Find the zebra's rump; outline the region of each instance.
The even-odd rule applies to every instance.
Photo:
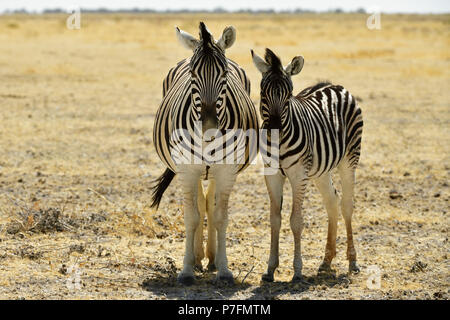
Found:
[[[283,168],[289,167],[300,161],[304,164],[310,177],[319,176],[338,166],[344,156],[351,167],[355,167],[359,161],[363,121],[361,111],[354,98],[344,87],[326,82],[321,82],[304,90],[290,100],[289,107],[286,115],[283,119],[282,139],[280,145],[280,163]]]

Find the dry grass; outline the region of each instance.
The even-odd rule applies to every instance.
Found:
[[[65,29],[65,16],[0,16],[0,298],[154,298],[275,298],[279,299],[324,298],[366,299],[371,298],[448,298],[449,282],[449,132],[449,16],[383,15],[381,31],[370,31],[365,26],[366,16],[354,14],[322,15],[207,15],[82,15],[82,29],[77,31]],[[152,126],[161,95],[163,78],[170,67],[189,54],[176,43],[173,26],[177,25],[195,35],[199,20],[204,20],[217,37],[226,25],[235,25],[239,39],[227,54],[246,69],[252,81],[252,97],[257,104],[259,75],[251,63],[250,48],[261,54],[266,45],[279,53],[286,64],[294,55],[302,54],[306,61],[304,69],[295,79],[296,91],[322,78],[342,84],[361,100],[365,124],[361,165],[358,174],[355,217],[356,241],[362,275],[346,276],[345,234],[341,219],[338,230],[338,256],[335,260],[336,277],[325,279],[314,277],[325,248],[326,215],[317,192],[311,187],[304,205],[305,227],[303,235],[304,272],[308,282],[300,285],[286,284],[292,275],[292,237],[287,221],[292,198],[287,194],[283,214],[280,266],[276,279],[282,282],[260,286],[259,279],[266,266],[269,242],[268,199],[259,167],[251,167],[239,178],[231,198],[228,252],[230,266],[239,284],[234,288],[216,288],[212,283],[212,275],[199,275],[199,284],[186,291],[174,283],[174,276],[182,264],[184,232],[182,208],[176,182],[169,188],[158,213],[149,209],[150,182],[164,170],[152,146]],[[366,287],[367,268],[377,264],[383,271],[381,290],[371,290]],[[74,264],[79,266],[81,287],[72,291],[66,281],[72,277]],[[400,195],[394,199],[389,198],[393,189]]]

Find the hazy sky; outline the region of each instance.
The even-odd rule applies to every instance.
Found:
[[[24,8],[30,11],[41,11],[46,8],[55,8],[70,9],[78,7],[87,8],[97,8],[102,7],[111,9],[126,8],[147,8],[160,10],[169,9],[181,9],[185,8],[194,9],[213,9],[219,7],[230,10],[243,9],[271,9],[280,10],[300,8],[322,11],[330,9],[341,8],[345,10],[354,10],[362,7],[369,11],[376,6],[383,12],[430,13],[446,13],[450,12],[450,0],[428,0],[416,1],[400,0],[396,1],[392,0],[371,0],[367,1],[349,0],[254,0],[247,1],[239,0],[224,0],[220,1],[210,0],[168,0],[164,1],[142,0],[62,0],[0,0],[0,12]]]

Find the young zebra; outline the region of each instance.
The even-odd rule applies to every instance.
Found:
[[[313,179],[322,196],[328,215],[328,235],[324,259],[318,272],[329,271],[332,260],[336,254],[336,237],[339,197],[332,183],[330,173],[333,168],[337,168],[341,178],[343,199],[341,203],[342,214],[345,220],[347,235],[347,256],[350,272],[359,272],[353,240],[351,223],[353,208],[353,193],[356,169],[360,154],[363,121],[361,111],[352,95],[341,86],[328,83],[321,83],[305,89],[296,96],[292,96],[293,86],[291,76],[298,74],[304,65],[304,58],[298,55],[284,68],[280,60],[270,49],[266,49],[265,61],[251,51],[254,64],[262,74],[261,89],[261,113],[264,129],[279,129],[279,169],[276,174],[264,176],[270,199],[271,247],[267,271],[262,278],[266,281],[274,281],[274,272],[279,263],[278,253],[283,187],[286,175],[292,187],[293,201],[290,223],[294,238],[294,273],[293,282],[301,279],[302,260],[301,255],[301,235],[303,224],[301,208],[308,179]]]
[[[155,147],[158,155],[167,168],[158,180],[153,190],[153,207],[158,207],[164,192],[176,174],[179,176],[184,197],[184,217],[186,232],[184,267],[177,280],[186,286],[194,282],[194,266],[202,270],[203,248],[203,223],[206,212],[208,219],[208,238],[206,254],[209,260],[208,269],[213,270],[217,267],[217,279],[232,283],[234,277],[227,267],[226,246],[226,236],[228,199],[238,173],[247,167],[257,154],[257,143],[245,135],[246,131],[258,130],[258,118],[256,110],[250,97],[250,83],[244,71],[234,62],[225,57],[225,50],[232,46],[236,36],[234,27],[226,27],[219,41],[215,41],[203,22],[200,22],[200,40],[176,27],[176,34],[182,45],[193,51],[193,56],[180,62],[170,70],[163,84],[163,100],[156,115],[153,134]],[[231,147],[232,151],[240,153],[239,161],[230,162],[223,153],[213,151],[206,158],[202,151],[207,150],[217,150],[219,141]],[[210,180],[205,196],[201,179]]]

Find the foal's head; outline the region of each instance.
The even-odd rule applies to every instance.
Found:
[[[268,129],[279,129],[281,114],[291,98],[293,90],[293,84],[291,78],[291,76],[298,74],[302,69],[304,64],[304,60],[302,56],[295,56],[292,60],[286,67],[283,67],[280,59],[274,52],[267,48],[263,59],[256,54],[251,50],[253,62],[258,70],[262,73],[261,88],[261,115]]]

